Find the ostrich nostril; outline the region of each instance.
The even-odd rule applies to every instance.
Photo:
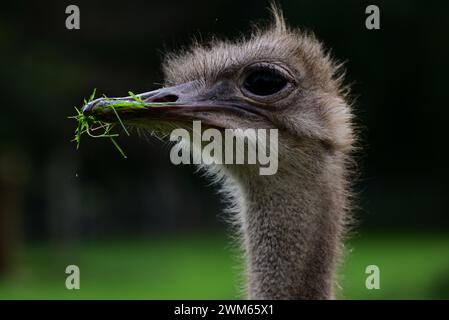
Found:
[[[167,95],[166,95],[151,99],[153,103],[154,102],[175,102],[180,98],[176,95],[171,94]]]

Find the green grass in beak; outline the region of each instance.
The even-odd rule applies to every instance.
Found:
[[[109,123],[97,119],[91,115],[85,115],[82,111],[82,109],[75,107],[76,113],[74,116],[68,117],[77,121],[77,127],[75,131],[75,136],[73,140],[76,144],[76,148],[79,149],[81,137],[85,134],[93,138],[109,138],[113,144],[123,157],[127,159],[127,157],[122,148],[118,144],[114,138],[118,137],[120,135],[112,131],[117,125]],[[118,113],[116,109],[122,109],[127,108],[131,109],[142,108],[172,104],[177,104],[175,103],[146,103],[136,96],[133,92],[129,91],[129,95],[135,100],[131,101],[121,101],[110,99],[103,95],[106,101],[110,101],[110,104],[105,104],[99,108],[110,108],[114,113],[118,122],[125,133],[129,136],[129,133]],[[95,99],[96,90],[95,88],[88,101],[84,100],[84,106]]]

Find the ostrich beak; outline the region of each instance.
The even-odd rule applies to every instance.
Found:
[[[262,115],[263,111],[240,98],[229,98],[234,95],[221,86],[216,86],[205,92],[198,92],[198,83],[192,82],[189,82],[178,85],[169,87],[165,87],[152,91],[131,96],[116,98],[100,98],[86,104],[83,108],[83,113],[102,121],[112,123],[118,121],[116,113],[119,115],[120,119],[131,124],[136,123],[140,123],[146,119],[153,120],[188,121],[199,119],[202,120],[201,113],[208,112],[229,112]],[[111,108],[114,104],[119,105],[124,103],[136,103],[136,107],[131,106],[124,108]],[[140,106],[136,102],[136,98],[142,102]],[[226,96],[226,99],[220,99],[219,96]]]

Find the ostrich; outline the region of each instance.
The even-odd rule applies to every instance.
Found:
[[[222,184],[225,196],[231,200],[232,220],[238,226],[240,242],[245,259],[245,290],[247,299],[333,299],[335,295],[335,272],[341,253],[348,219],[349,195],[348,176],[354,142],[353,118],[340,65],[334,62],[318,40],[311,34],[287,27],[280,9],[273,8],[273,22],[267,27],[255,29],[250,36],[234,41],[213,40],[205,45],[196,44],[180,53],[167,55],[163,66],[165,85],[161,89],[137,95],[145,102],[161,102],[167,104],[136,110],[117,109],[121,118],[127,125],[150,129],[153,133],[167,135],[174,127],[192,128],[192,120],[199,120],[208,127],[220,129],[229,128],[277,128],[279,133],[277,153],[279,169],[275,175],[260,175],[257,169],[260,165],[209,165],[203,168]],[[109,102],[101,97],[84,106],[83,112],[111,122],[116,118],[110,109],[97,107]],[[182,148],[190,142],[180,140],[178,147]],[[133,96],[112,99],[131,101]],[[248,144],[256,142],[249,139]]]

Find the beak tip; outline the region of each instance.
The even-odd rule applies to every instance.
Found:
[[[89,103],[85,105],[82,107],[82,113],[89,113],[92,107],[91,103]]]
[[[92,101],[91,101],[86,104],[82,107],[82,112],[86,114],[91,114],[94,110],[94,108],[98,103],[101,99],[97,99]]]

